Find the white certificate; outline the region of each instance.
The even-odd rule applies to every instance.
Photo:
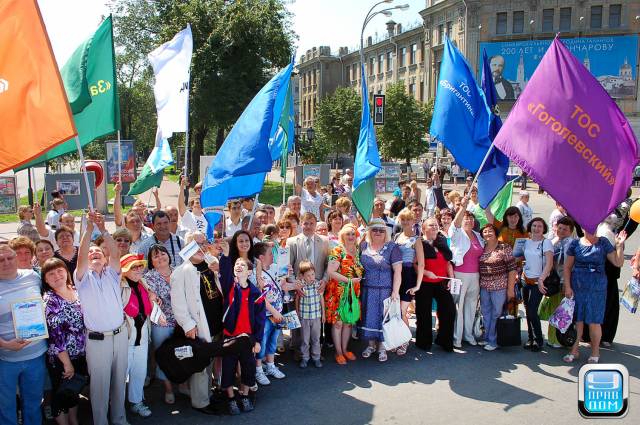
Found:
[[[515,240],[514,247],[512,253],[514,257],[524,257],[524,252],[525,244],[527,240],[526,238],[518,238]]]
[[[34,298],[20,301],[12,304],[12,314],[14,327],[16,338],[31,341],[48,338],[48,334],[43,301],[41,298]]]
[[[288,275],[289,261],[290,260],[289,253],[289,248],[278,247],[277,266],[277,277],[284,277]]]

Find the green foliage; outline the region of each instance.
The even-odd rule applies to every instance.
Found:
[[[338,88],[334,93],[322,99],[319,104],[316,120],[316,138],[313,144],[318,146],[314,151],[333,153],[337,156],[340,153],[355,154],[359,133],[361,116],[361,100],[357,91],[352,88]]]
[[[428,151],[428,144],[421,140],[426,134],[430,125],[433,107],[433,102],[423,106],[406,91],[403,83],[399,82],[388,87],[386,91],[386,99],[385,124],[377,132],[381,155],[387,158],[395,158],[402,159],[409,164],[411,159],[415,158]]]

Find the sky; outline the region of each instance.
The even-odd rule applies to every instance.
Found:
[[[371,0],[285,0],[288,8],[293,14],[293,29],[299,37],[296,43],[296,58],[315,46],[330,46],[334,52],[341,46],[352,48],[358,47],[362,22],[368,10],[377,1]],[[108,2],[104,0],[38,0],[41,11],[58,64],[61,67],[71,55],[77,46],[97,29],[102,17],[109,14]],[[407,4],[411,7],[406,11],[395,10],[391,18],[379,15],[366,27],[365,38],[370,35],[375,37],[376,33],[381,37],[386,33],[385,23],[390,19],[405,26],[421,23],[420,11],[425,8],[426,0],[396,0],[392,3],[380,5],[377,9],[403,4]]]

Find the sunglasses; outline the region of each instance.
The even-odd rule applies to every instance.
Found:
[[[291,227],[290,225],[287,225],[283,226],[279,226],[280,229],[290,229]]]
[[[139,265],[134,265],[130,267],[130,270],[139,270],[144,268],[145,266],[141,264],[137,264]]]
[[[377,233],[381,234],[386,232],[386,230],[384,229],[378,228],[375,228],[371,229],[372,234],[373,233]]]

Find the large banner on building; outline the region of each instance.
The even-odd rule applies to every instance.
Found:
[[[603,86],[612,98],[634,98],[636,93],[638,52],[638,35],[626,35],[588,38],[567,38],[562,40],[569,50],[584,64]],[[499,98],[503,100],[515,100],[523,90],[552,41],[549,39],[506,42],[488,42],[480,43],[480,55],[485,48],[490,60],[490,65]]]

